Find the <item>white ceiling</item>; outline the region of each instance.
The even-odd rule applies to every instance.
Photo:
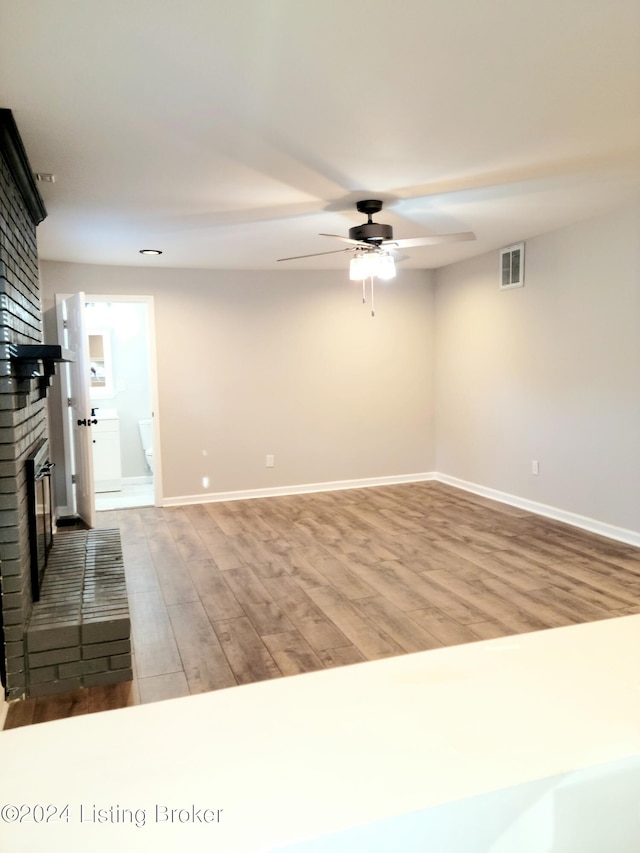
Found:
[[[634,0],[377,0],[0,0],[0,106],[12,109],[34,170],[55,173],[55,184],[39,184],[49,215],[38,230],[41,258],[111,264],[232,269],[315,269],[347,267],[343,253],[279,264],[279,257],[344,248],[318,232],[342,234],[365,219],[354,211],[358,198],[382,198],[387,206],[375,219],[393,225],[396,238],[473,230],[477,242],[407,250],[406,268],[431,268],[510,244],[599,212],[640,193],[640,2]],[[145,259],[139,248],[162,248],[162,258]]]

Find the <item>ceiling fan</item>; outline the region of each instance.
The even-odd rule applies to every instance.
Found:
[[[354,252],[358,255],[365,255],[370,253],[387,254],[392,250],[432,245],[476,239],[474,232],[460,232],[456,233],[403,239],[394,239],[392,226],[386,224],[373,222],[372,216],[383,208],[383,201],[374,199],[368,199],[356,202],[356,207],[359,212],[367,215],[367,222],[349,229],[349,237],[344,237],[332,234],[320,234],[319,236],[331,237],[350,244],[349,248],[321,252],[278,259],[278,261],[287,261],[343,252]]]

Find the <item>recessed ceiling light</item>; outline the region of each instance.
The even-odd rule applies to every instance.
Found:
[[[139,250],[140,254],[147,255],[161,255],[162,251],[161,250],[153,249],[141,249],[143,250]]]
[[[36,180],[40,182],[46,182],[53,183],[56,179],[54,174],[50,173],[37,172],[35,175]]]

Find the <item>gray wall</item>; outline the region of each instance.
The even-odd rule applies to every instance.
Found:
[[[433,292],[428,271],[402,271],[395,281],[377,287],[375,319],[361,301],[361,288],[348,280],[348,272],[233,272],[114,267],[47,262],[41,263],[44,309],[51,309],[55,293],[153,295],[155,307],[164,498],[230,491],[420,473],[433,470]],[[265,468],[265,455],[275,455],[275,468]],[[211,478],[208,490],[202,487],[202,476]]]
[[[345,273],[245,273],[94,266],[46,262],[41,265],[46,308],[56,292],[151,294],[155,299],[165,497],[202,494],[201,477],[210,476],[210,491],[216,492],[436,471],[456,478],[631,530],[640,531],[640,236],[640,202],[526,242],[526,287],[501,293],[498,287],[498,252],[433,272],[406,271],[379,292],[377,317],[372,320]],[[265,454],[274,453],[277,467],[265,469]],[[533,459],[540,462],[540,475],[530,473]]]
[[[640,202],[603,216],[526,242],[525,288],[499,292],[498,284],[498,256],[494,253],[439,270],[436,276],[436,464],[438,472],[632,530],[640,529]],[[531,461],[540,461],[540,476],[531,474]]]

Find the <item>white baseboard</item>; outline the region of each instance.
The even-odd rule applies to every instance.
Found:
[[[434,480],[434,473],[424,473],[361,479],[297,485],[226,492],[209,493],[165,498],[162,505],[166,507],[187,505],[198,503],[218,502],[312,493],[329,491],[344,490]]]
[[[121,480],[122,484],[127,486],[130,485],[147,485],[153,483],[153,477],[149,475],[142,475],[144,476],[127,477],[123,477]]]
[[[438,472],[427,472],[414,474],[297,485],[269,488],[200,494],[165,498],[161,506],[167,507],[203,503],[230,501],[352,489],[435,480],[459,489],[479,495],[545,517],[624,543],[640,548],[640,532],[617,527],[597,520],[476,484]]]
[[[433,478],[438,481],[462,490],[466,491],[540,515],[627,544],[640,548],[640,532],[630,530],[612,525],[587,517],[489,488],[440,473],[435,473]]]

